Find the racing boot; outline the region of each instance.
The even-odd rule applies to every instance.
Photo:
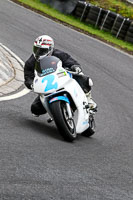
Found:
[[[34,117],[38,117],[43,114],[46,114],[46,111],[42,104],[40,100],[40,99],[39,95],[34,101],[31,106],[31,112]]]
[[[87,94],[86,92],[86,96],[87,98],[90,111],[94,112],[93,113],[97,112],[97,105],[92,98],[91,93],[91,92],[90,90]]]

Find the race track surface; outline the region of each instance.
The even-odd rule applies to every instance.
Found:
[[[30,93],[20,98],[13,100],[0,102],[0,199],[3,200],[88,200],[133,200],[133,115],[133,57],[123,53],[96,40],[80,33],[63,26],[15,4],[7,0],[0,0],[0,42],[10,49],[25,62],[32,52],[32,46],[35,38],[43,34],[47,34],[54,38],[56,47],[69,53],[80,62],[83,68],[84,72],[90,76],[94,82],[94,86],[92,92],[94,98],[98,105],[98,112],[96,116],[96,134],[91,138],[87,138],[79,135],[78,139],[71,143],[66,142],[62,139],[57,130],[54,123],[47,124],[47,115],[35,119],[30,112],[30,106],[37,95]]]

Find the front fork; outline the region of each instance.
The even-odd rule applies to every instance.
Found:
[[[71,108],[69,103],[66,103],[66,107],[68,114],[69,119],[72,119],[72,113]]]

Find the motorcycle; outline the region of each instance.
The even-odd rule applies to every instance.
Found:
[[[77,134],[82,134],[89,137],[95,133],[95,124],[94,113],[89,109],[88,102],[87,98],[83,90],[80,86],[77,81],[72,78],[72,72],[68,71],[62,67],[62,61],[58,58],[53,56],[49,56],[40,60],[40,62],[37,62],[35,66],[35,77],[33,83],[33,92],[39,94],[42,104],[51,118],[48,119],[48,123],[54,121],[62,137],[67,141],[71,142],[77,138]]]

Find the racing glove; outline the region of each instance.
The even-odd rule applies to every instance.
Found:
[[[79,65],[74,65],[70,67],[72,68],[71,69],[72,71],[77,73],[78,74],[82,72],[81,66]]]

